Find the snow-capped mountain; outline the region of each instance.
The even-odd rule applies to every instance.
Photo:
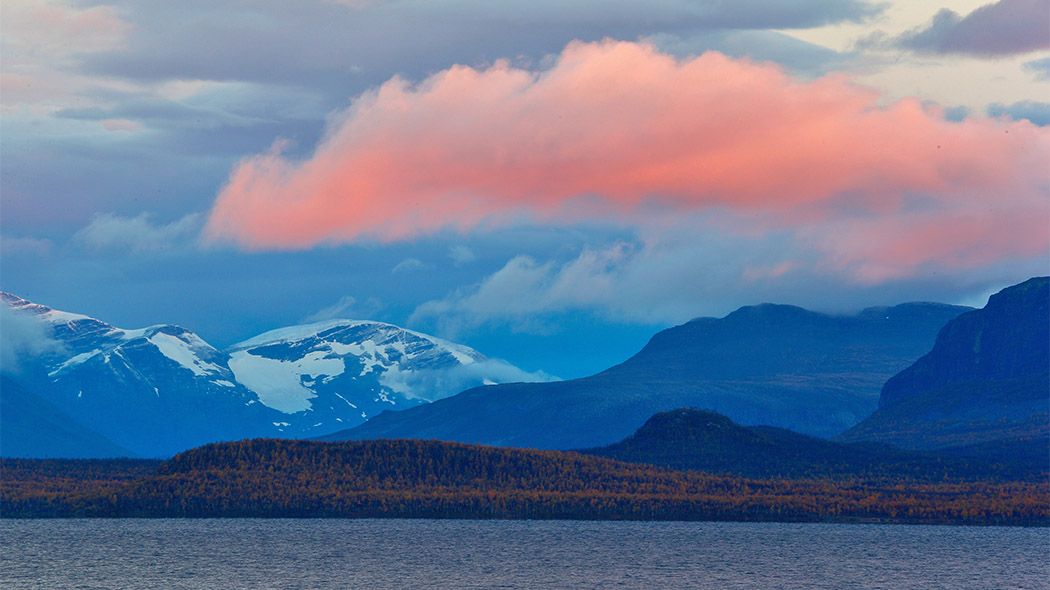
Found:
[[[56,310],[4,293],[0,296],[11,309],[30,313],[41,322],[57,343],[40,360],[47,372],[51,386],[38,393],[85,426],[102,434],[117,444],[144,456],[166,455],[207,442],[280,434],[274,423],[279,421],[279,413],[262,405],[254,393],[236,382],[228,364],[229,357],[186,329],[172,325],[158,325],[136,330],[124,330],[90,317]]]
[[[32,390],[86,427],[141,456],[164,456],[208,442],[256,437],[316,437],[360,424],[384,410],[404,409],[452,395],[476,385],[537,379],[502,361],[490,359],[468,347],[380,322],[336,320],[274,330],[220,351],[186,328],[166,324],[128,331],[87,316],[60,311],[0,291],[2,302],[21,317],[33,317],[52,345],[39,348],[33,363],[43,367],[44,383]]]
[[[271,331],[228,348],[229,365],[238,381],[256,394],[261,403],[286,414],[287,429],[302,435],[322,434],[357,424],[385,410],[400,410],[452,395],[466,388],[489,383],[506,374],[507,365],[492,361],[471,348],[385,323],[369,321],[333,320]]]

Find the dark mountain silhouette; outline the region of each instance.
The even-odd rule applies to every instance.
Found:
[[[564,382],[497,385],[472,389],[447,399],[401,412],[386,412],[355,428],[324,437],[320,440],[387,438],[424,438],[507,446],[560,449],[592,447],[613,443],[631,434],[655,413],[682,407],[705,407],[747,425],[768,424],[827,438],[860,421],[876,408],[878,392],[886,380],[930,349],[936,333],[947,321],[970,308],[926,303],[867,309],[854,316],[834,316],[783,305],[746,306],[721,319],[703,318],[660,332],[633,358],[598,375]]]
[[[1044,479],[1049,467],[1033,455],[995,459],[971,457],[964,453],[944,457],[902,450],[875,444],[846,444],[818,439],[775,427],[744,427],[717,413],[688,408],[655,414],[635,434],[616,444],[579,452],[635,463],[641,463],[681,470],[694,470],[713,474],[736,475],[751,478],[818,479],[884,481],[888,482],[961,480]],[[978,449],[969,455],[981,456]]]
[[[1048,412],[1050,408],[1050,278],[1041,277],[1007,288],[992,296],[985,308],[960,315],[941,330],[931,351],[888,381],[882,391],[878,411],[837,438],[842,441],[876,441],[906,448],[925,449],[982,444],[985,451],[1008,444],[1000,441],[1041,441],[1049,437]]]

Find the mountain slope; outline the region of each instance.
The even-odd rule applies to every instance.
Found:
[[[698,407],[720,412],[745,425],[768,424],[829,438],[873,412],[883,382],[930,349],[939,327],[969,308],[934,304],[908,304],[867,310],[855,316],[830,316],[790,306],[770,305],[743,308],[722,319],[703,318],[660,332],[633,358],[593,377],[553,383],[513,384],[476,388],[429,405],[400,412],[385,412],[359,427],[321,438],[325,440],[385,438],[427,438],[493,445],[561,449],[596,447],[619,441],[639,428],[652,414],[681,407]]]
[[[1050,436],[1048,413],[1050,409],[1050,277],[1039,277],[1005,289],[992,296],[985,308],[961,315],[942,329],[931,351],[888,381],[882,391],[879,408],[874,414],[839,437],[841,441],[876,441],[908,448],[936,448]]]
[[[27,389],[7,375],[0,375],[0,456],[7,457],[64,458],[86,458],[131,457],[133,453],[118,446],[100,434],[86,428],[55,406]]]
[[[839,443],[810,437],[774,427],[743,427],[717,413],[687,408],[655,414],[636,433],[616,444],[579,452],[625,461],[672,468],[756,478],[818,479],[884,481],[899,483],[903,481],[996,480],[1019,478],[1044,479],[1048,468],[1045,462],[1023,457],[1011,462],[973,458],[964,455],[943,457],[904,451],[880,445]]]

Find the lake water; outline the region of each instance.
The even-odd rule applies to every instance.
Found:
[[[960,589],[1041,589],[1050,587],[1050,529],[872,525],[653,522],[207,519],[203,520],[4,520],[0,521],[0,589],[162,588],[179,589],[299,588],[424,589],[626,588],[631,589],[695,588]]]

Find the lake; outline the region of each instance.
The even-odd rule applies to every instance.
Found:
[[[226,589],[255,588],[354,588],[371,589],[680,588],[975,589],[1041,589],[1050,587],[1050,528],[1027,528],[759,523],[551,521],[170,519],[0,520],[0,587],[5,589],[114,588]]]

